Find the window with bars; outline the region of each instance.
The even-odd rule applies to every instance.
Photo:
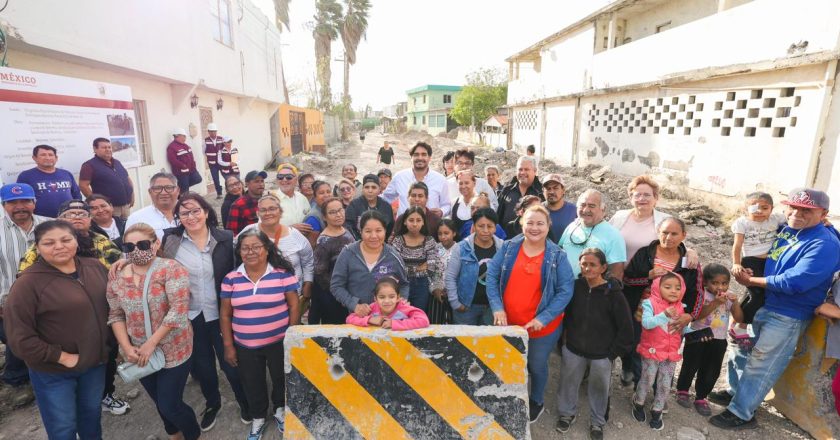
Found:
[[[446,104],[451,103],[451,95],[445,95],[447,94],[443,95],[443,103]]]
[[[230,5],[228,0],[208,0],[210,5],[210,13],[214,20],[212,25],[213,35],[215,40],[229,47],[233,47],[232,39]]]
[[[141,166],[153,165],[153,159],[151,149],[149,142],[150,134],[149,136],[148,119],[146,106],[146,102],[142,100],[133,100],[134,109],[137,132],[138,151],[140,155]]]

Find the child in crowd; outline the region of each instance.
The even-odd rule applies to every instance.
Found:
[[[682,335],[669,327],[672,321],[684,313],[684,307],[681,302],[686,290],[685,282],[679,274],[669,272],[653,281],[649,298],[643,299],[640,304],[642,308],[642,326],[641,339],[636,350],[641,355],[642,369],[641,376],[634,395],[632,413],[635,419],[640,422],[646,421],[646,414],[644,408],[645,399],[655,381],[656,387],[653,403],[650,412],[651,419],[648,425],[655,430],[662,430],[664,426],[662,415],[673,379],[676,364],[681,358],[679,351]]]
[[[384,329],[401,330],[409,330],[429,327],[429,320],[426,314],[421,309],[412,306],[399,296],[397,281],[391,277],[384,277],[376,283],[374,291],[374,301],[371,305],[371,313],[363,318],[352,312],[346,319],[346,323],[363,327],[378,326]]]
[[[732,274],[737,277],[743,271],[751,271],[754,277],[763,277],[767,255],[775,239],[779,226],[786,222],[785,216],[780,213],[773,213],[773,200],[770,194],[763,192],[754,192],[746,196],[746,215],[738,218],[731,227],[735,237],[732,249],[732,257],[733,261]],[[734,325],[731,332],[734,339],[739,342],[750,337],[746,326],[752,322],[755,312],[764,305],[764,289],[759,287],[748,287],[748,293],[741,304],[744,314],[744,320],[740,324]]]
[[[442,289],[442,285],[431,286],[431,274],[441,271],[439,261],[436,241],[429,232],[426,225],[426,211],[418,206],[411,206],[398,218],[394,230],[394,236],[390,242],[397,254],[401,255],[406,266],[409,283],[409,303],[423,310],[427,310],[432,290]]]
[[[685,338],[682,367],[677,382],[677,402],[682,406],[688,408],[692,406],[689,389],[696,374],[694,407],[699,414],[707,417],[711,415],[711,409],[706,399],[720,375],[721,366],[728,346],[726,339],[730,313],[735,322],[742,322],[743,312],[735,294],[728,291],[731,278],[729,270],[719,264],[710,264],[703,269],[704,291],[704,305],[697,319],[690,324],[690,331]]]
[[[609,402],[612,360],[629,352],[633,349],[634,330],[630,310],[619,281],[605,278],[608,268],[606,255],[596,247],[583,250],[579,258],[582,275],[575,281],[573,297],[565,310],[564,321],[565,343],[562,349],[560,386],[558,397],[558,421],[555,429],[563,434],[569,430],[577,415],[579,390],[585,371],[589,369],[587,393],[590,407],[590,438],[602,438]]]
[[[840,279],[834,281],[832,289],[826,302],[821,305],[816,309],[815,314],[828,320],[830,323],[827,334],[825,357],[827,358],[840,359],[840,323],[837,322],[840,320]],[[832,382],[832,392],[835,399],[835,410],[840,416],[840,369],[838,369]]]
[[[439,286],[438,289],[433,290],[433,297],[430,301],[429,310],[429,317],[432,324],[452,324],[452,311],[448,301],[446,292],[443,286],[444,282],[443,279],[453,246],[458,239],[455,223],[452,219],[447,218],[441,220],[437,233],[438,242],[437,247],[439,267],[442,269],[438,272],[432,273],[432,286]]]

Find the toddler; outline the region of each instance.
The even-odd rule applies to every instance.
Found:
[[[346,323],[363,327],[378,326],[384,329],[401,330],[410,330],[429,327],[429,318],[421,309],[409,305],[405,300],[400,298],[398,291],[399,287],[397,281],[389,276],[381,279],[376,283],[374,291],[374,302],[371,306],[371,313],[363,318],[352,312],[346,319]]]

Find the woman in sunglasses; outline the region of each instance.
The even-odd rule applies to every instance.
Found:
[[[547,239],[551,223],[550,215],[547,209],[541,205],[535,205],[526,209],[521,220],[523,233],[502,244],[488,265],[486,276],[486,292],[496,326],[519,325],[529,332],[527,368],[530,376],[529,420],[534,423],[543,411],[544,392],[548,377],[548,358],[562,331],[562,313],[571,299],[573,292],[574,276],[565,253],[555,244]]]
[[[153,228],[145,223],[138,223],[129,227],[124,236],[123,248],[128,262],[108,285],[107,297],[110,310],[108,322],[113,331],[125,360],[144,367],[157,347],[164,353],[165,365],[161,370],[140,379],[141,384],[154,402],[170,438],[190,440],[199,438],[201,431],[194,412],[183,400],[183,391],[192,365],[193,335],[188,316],[190,300],[190,279],[186,269],[175,260],[155,257],[160,244]],[[149,279],[146,297],[152,334],[146,334],[145,322],[144,289]]]
[[[355,198],[356,192],[356,188],[353,182],[348,179],[344,178],[339,181],[337,195],[342,201],[346,209],[348,207],[351,201]]]

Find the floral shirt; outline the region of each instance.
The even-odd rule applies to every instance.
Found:
[[[158,346],[162,349],[166,362],[164,368],[171,368],[181,364],[191,357],[193,346],[193,333],[188,317],[190,297],[188,272],[180,263],[171,259],[158,258],[153,264],[157,266],[154,271],[145,275],[153,277],[150,283],[148,297],[151,325],[153,333],[163,325],[170,327],[170,331],[160,342]],[[132,345],[140,347],[147,339],[144,317],[144,309],[142,301],[145,277],[141,278],[138,284],[135,284],[130,268],[121,272],[116,279],[108,283],[107,298],[110,308],[108,325],[118,322],[124,322]]]

